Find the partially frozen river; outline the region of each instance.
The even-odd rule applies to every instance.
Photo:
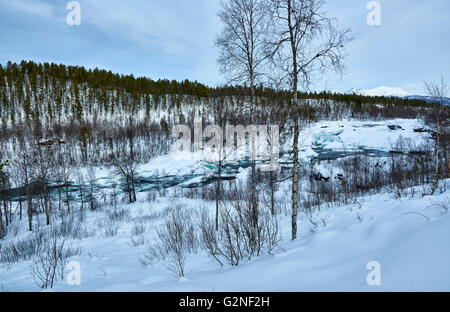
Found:
[[[404,139],[413,138],[417,142],[419,136],[423,137],[424,133],[418,133],[413,130],[418,127],[418,120],[408,120],[398,119],[386,121],[347,121],[319,122],[303,131],[300,140],[300,160],[302,164],[308,164],[312,161],[331,161],[359,154],[366,155],[370,157],[387,157],[399,152],[394,149],[395,143],[400,137]],[[217,170],[215,164],[202,162],[175,160],[166,155],[158,158],[148,164],[140,166],[136,180],[136,191],[141,192],[175,187],[188,188],[195,188],[214,183]],[[115,188],[118,193],[124,188],[124,183],[111,169],[99,168],[95,185],[95,191],[99,194],[108,192]],[[238,173],[248,168],[251,163],[247,160],[227,162],[223,167],[222,179],[227,180],[235,179]],[[292,168],[292,151],[289,150],[290,145],[288,141],[281,149],[279,166],[283,168]],[[80,185],[73,181],[69,188],[72,198],[79,198]],[[18,190],[12,190],[10,196],[17,199]],[[52,186],[52,195],[57,196],[57,187]],[[38,187],[35,191],[36,196],[39,192]]]

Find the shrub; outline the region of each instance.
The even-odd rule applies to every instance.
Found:
[[[157,230],[157,241],[153,244],[148,244],[146,253],[141,256],[141,262],[146,265],[155,263],[156,262],[164,261],[168,270],[181,277],[185,275],[185,268],[186,258],[189,253],[197,251],[197,239],[189,213],[184,212],[180,206],[171,210],[163,226]]]
[[[45,232],[41,231],[37,231],[23,238],[0,245],[0,263],[9,266],[20,261],[26,260],[30,260],[33,256],[37,254],[43,244],[45,240]]]
[[[42,245],[41,245],[37,254],[33,257],[30,265],[33,278],[36,284],[40,287],[45,289],[49,287],[53,289],[54,282],[60,280],[64,280],[64,269],[68,258],[80,254],[81,250],[70,246],[66,247],[66,237],[59,236],[56,229],[52,229]]]
[[[437,208],[441,211],[442,214],[447,214],[450,207],[450,197],[447,196],[443,198],[439,200],[440,199],[432,199],[431,201],[433,206]]]
[[[265,206],[259,207],[257,211],[254,211],[249,197],[249,192],[235,189],[229,198],[234,198],[223,205],[220,212],[220,217],[219,230],[215,231],[215,223],[210,217],[206,211],[202,214],[199,226],[201,234],[201,240],[202,246],[207,252],[210,257],[221,265],[225,262],[237,267],[243,259],[251,260],[254,257],[259,256],[264,250],[271,254],[281,241],[279,226],[279,218],[276,216],[272,216],[270,207]]]

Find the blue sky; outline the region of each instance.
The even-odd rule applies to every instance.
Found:
[[[125,74],[149,77],[153,79],[163,78],[180,80],[187,79],[200,81],[210,85],[222,84],[225,80],[219,75],[216,63],[217,53],[213,40],[222,27],[216,15],[220,0],[79,0],[81,7],[81,26],[70,26],[66,24],[67,0],[0,0],[0,64],[10,61],[33,60],[39,62],[51,62],[102,68]],[[341,78],[334,74],[329,74],[315,83],[314,90],[347,91],[352,88],[368,89],[382,86],[399,87],[413,94],[424,94],[423,81],[428,80],[438,80],[442,74],[450,81],[450,24],[448,20],[450,13],[450,0],[380,0],[382,24],[378,26],[368,26],[366,20],[368,12],[366,0],[328,0],[326,7],[327,14],[339,19],[341,26],[351,27],[354,40],[347,46],[346,74]]]

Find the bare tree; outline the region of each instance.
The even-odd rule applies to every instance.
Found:
[[[219,206],[222,194],[222,176],[226,161],[233,156],[229,152],[225,147],[223,143],[223,128],[224,130],[228,119],[228,110],[223,97],[219,97],[214,99],[210,113],[214,124],[219,126],[219,128],[212,126],[206,128],[206,137],[214,135],[213,139],[216,143],[206,150],[204,160],[208,163],[216,168],[215,202],[216,206],[216,210],[215,227],[217,232],[219,229]],[[229,145],[231,142],[227,142]]]
[[[32,219],[33,215],[32,198],[32,183],[35,176],[35,164],[38,157],[36,156],[35,149],[31,148],[26,144],[23,141],[20,147],[21,150],[16,159],[13,160],[14,165],[18,168],[25,190],[27,199],[28,211],[28,223],[29,231],[32,231]]]
[[[270,39],[270,52],[271,58],[276,66],[283,73],[279,82],[286,83],[290,87],[293,97],[294,138],[293,143],[294,159],[292,189],[292,240],[296,239],[297,235],[298,195],[298,178],[299,156],[298,152],[300,127],[297,109],[299,83],[306,87],[311,84],[313,77],[317,72],[323,74],[330,69],[342,72],[344,68],[342,62],[344,56],[343,51],[344,45],[350,40],[349,29],[339,29],[336,20],[328,17],[322,11],[324,0],[272,0],[272,19],[273,35]]]
[[[65,238],[59,239],[57,235],[53,234],[45,243],[43,246],[40,246],[40,250],[30,263],[30,266],[33,278],[36,284],[43,289],[49,288],[47,287],[53,288],[54,282],[58,280],[58,267],[64,268],[65,262]]]
[[[22,196],[22,180],[20,172],[20,170],[17,166],[13,164],[13,165],[9,166],[8,171],[9,171],[9,175],[14,185],[13,187],[16,189],[17,193],[18,202],[19,214],[19,219],[22,220],[23,213]]]
[[[6,185],[9,183],[7,182],[9,179],[7,174],[4,170],[4,168],[7,164],[7,162],[4,163],[0,162],[0,183],[2,187],[3,188],[1,188],[4,206],[5,219],[6,223],[6,227],[3,223],[2,211],[0,206],[0,238],[1,240],[5,234],[6,236],[6,228],[8,226],[8,215],[6,207],[7,207],[6,202],[6,196],[7,198],[6,189]]]
[[[250,102],[248,107],[250,115],[250,124],[254,124],[255,102],[255,87],[263,75],[264,65],[268,58],[265,47],[267,40],[266,40],[268,20],[268,2],[263,0],[228,0],[226,1],[221,1],[221,10],[218,15],[224,24],[224,28],[217,40],[216,45],[220,48],[220,53],[218,61],[221,72],[225,74],[229,79],[230,83],[243,83],[250,86]],[[256,164],[254,159],[251,159],[251,201],[253,210],[256,212],[257,208],[256,185]]]
[[[53,163],[52,158],[53,160],[53,150],[47,147],[36,145],[36,153],[38,162],[37,167],[37,177],[41,187],[42,187],[42,194],[44,201],[44,208],[46,216],[46,224],[50,225],[49,197],[48,187],[48,183],[51,175],[51,171]]]
[[[215,227],[217,232],[219,229],[219,215],[220,211],[219,206],[222,199],[223,192],[222,183],[222,176],[224,172],[226,163],[234,159],[237,150],[242,150],[246,146],[245,135],[245,129],[239,127],[226,126],[227,122],[231,117],[231,113],[226,104],[223,97],[214,98],[214,102],[210,110],[214,124],[205,128],[203,135],[207,138],[211,137],[211,140],[207,141],[204,151],[204,158],[205,162],[215,167],[216,171],[216,181],[215,192],[216,210]],[[257,216],[257,208],[255,192],[256,181],[252,176],[251,185],[251,201],[254,215]],[[255,141],[256,131],[249,131],[250,141]],[[223,130],[226,129],[226,136],[225,141]],[[235,134],[238,136],[235,144]]]
[[[441,119],[441,112],[444,98],[448,95],[448,86],[442,75],[440,82],[425,82],[425,87],[427,92],[429,96],[433,97],[434,103],[434,110],[436,117],[435,123],[436,122],[434,131],[436,136],[435,149],[435,180],[433,184],[432,195],[434,195],[438,187],[439,181],[439,170],[440,148],[440,141],[442,132]]]
[[[122,150],[122,152],[118,152],[112,156],[112,162],[115,167],[118,174],[122,176],[125,180],[125,189],[129,196],[129,202],[132,203],[136,202],[136,195],[135,188],[136,176],[138,167],[138,163],[135,160],[132,154],[128,153],[126,150]]]
[[[74,248],[66,244],[67,239],[64,235],[60,235],[58,228],[57,228],[52,225],[49,231],[42,233],[42,240],[38,246],[35,255],[31,258],[30,267],[33,279],[38,286],[45,289],[54,287],[54,283],[64,278],[64,270],[67,263],[67,259],[73,256],[81,254],[81,248]]]
[[[66,205],[68,213],[72,212],[71,211],[70,204],[70,191],[71,179],[73,174],[73,170],[69,163],[68,164],[70,156],[68,153],[61,153],[60,155],[61,159],[58,170],[57,169],[56,176],[59,184],[58,188],[58,192],[59,202],[61,202],[61,196],[60,187],[64,187],[65,198],[64,201]]]
[[[89,199],[90,207],[91,210],[95,210],[96,208],[96,201],[94,196],[95,189],[96,175],[96,171],[94,166],[89,166],[88,171],[88,185],[87,190]]]
[[[84,211],[84,204],[85,186],[85,181],[83,173],[78,169],[76,173],[77,178],[78,190],[78,196],[80,199],[80,211],[82,215]]]
[[[164,261],[168,270],[181,277],[185,275],[186,258],[189,253],[198,251],[197,250],[198,239],[194,229],[194,225],[189,214],[183,210],[186,207],[177,207],[172,209],[167,217],[165,222],[157,231],[156,241],[147,245],[147,251],[141,256],[140,261],[145,265],[149,265],[155,262]]]

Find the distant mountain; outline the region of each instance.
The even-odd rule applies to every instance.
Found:
[[[433,97],[427,96],[414,95],[410,95],[403,98],[410,99],[414,99],[423,100],[429,103],[435,102],[436,101]],[[450,106],[450,98],[444,98],[443,101],[443,105]]]
[[[347,93],[368,96],[380,96],[391,97],[389,96],[402,97],[410,96],[413,95],[405,91],[400,88],[396,88],[386,87],[382,86],[377,88],[371,89],[352,89]]]
[[[416,95],[410,93],[400,88],[396,88],[386,87],[382,86],[377,88],[371,89],[359,89],[353,88],[346,93],[367,96],[375,96],[394,97],[398,97],[408,99],[412,99],[423,100],[429,103],[431,103],[435,101],[433,97],[428,96]],[[450,106],[450,98],[444,98],[443,104],[449,106]]]

